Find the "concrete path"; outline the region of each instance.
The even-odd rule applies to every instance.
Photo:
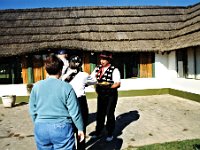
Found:
[[[115,137],[113,141],[109,143],[105,143],[105,135],[101,139],[95,140],[90,140],[90,134],[94,131],[96,123],[95,121],[96,109],[96,99],[88,100],[89,110],[90,110],[89,119],[89,124],[87,128],[87,141],[86,145],[88,150],[117,150],[124,149],[128,147],[138,147],[138,146],[156,143],[161,143],[180,140],[191,139],[200,139],[200,103],[169,95],[158,95],[154,96],[132,97],[127,97],[119,98],[116,110],[116,124]],[[28,105],[21,103],[12,108],[5,108],[0,104],[0,150],[25,150],[29,149],[32,150],[36,149],[33,136],[33,126],[30,118],[28,114]]]

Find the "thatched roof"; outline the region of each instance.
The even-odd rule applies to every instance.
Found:
[[[97,51],[106,50],[118,52],[133,51],[167,51],[194,46],[200,45],[200,3],[195,5],[186,7],[161,7],[157,6],[153,7],[90,7],[51,8],[31,9],[7,10],[0,10],[0,56],[4,56],[17,55],[41,51],[48,49],[57,49],[62,48],[74,50],[75,49],[89,51]]]

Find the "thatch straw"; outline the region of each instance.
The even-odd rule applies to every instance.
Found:
[[[82,7],[56,8],[27,9],[11,10],[0,10],[0,56],[5,56],[18,55],[42,51],[48,49],[52,49],[65,48],[73,50],[97,51],[106,50],[118,52],[145,51],[169,51],[187,47],[200,45],[200,2],[198,4],[186,7],[161,7],[157,6],[151,7]]]

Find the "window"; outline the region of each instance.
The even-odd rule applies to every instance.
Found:
[[[195,78],[197,79],[200,79],[200,47],[197,47],[195,50],[195,76],[196,74]]]
[[[150,78],[154,77],[154,69],[153,65],[155,60],[155,54],[153,53],[147,52],[139,53],[135,53],[131,52],[133,53],[117,53],[114,55],[113,64],[120,70],[121,76],[122,79],[133,78]]]
[[[200,79],[200,47],[195,47],[197,48],[189,48],[176,51],[177,61],[177,67],[178,77],[183,78],[196,79]]]
[[[187,51],[187,60],[188,60],[186,64],[187,64],[187,71],[186,78],[189,78],[194,79],[195,77],[195,56],[194,49],[192,48],[188,48]]]
[[[187,55],[186,51],[187,53],[186,49],[182,49],[184,50],[180,50],[176,51],[177,63],[177,67],[178,77],[183,77],[181,78],[186,77],[187,69],[186,70],[187,64]]]
[[[154,77],[154,70],[155,54],[150,52],[145,52],[141,53],[137,52],[127,52],[125,53],[113,53],[113,57],[112,64],[118,68],[120,72],[121,75],[121,79],[134,78],[150,78]],[[97,64],[99,64],[99,57],[98,59],[99,53],[93,53],[91,54],[93,55],[89,54],[90,72],[92,72]],[[86,62],[88,61],[84,61],[84,63]],[[87,69],[83,70],[86,71],[86,70]]]
[[[21,64],[20,66],[19,59],[17,58],[1,58],[0,63],[0,84],[7,84],[22,83],[21,70]]]
[[[10,80],[11,82],[11,76],[12,78],[11,74],[10,65],[8,64],[0,64],[0,82],[3,83],[9,83]]]

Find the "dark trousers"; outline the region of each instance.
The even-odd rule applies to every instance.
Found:
[[[86,136],[86,128],[88,121],[88,106],[86,96],[82,96],[78,98],[79,103],[82,116],[83,120],[84,128],[84,132]],[[76,128],[76,132],[77,146],[77,150],[85,150],[85,139],[81,142],[78,141],[78,133]]]
[[[97,135],[100,134],[104,127],[105,119],[105,117],[107,117],[106,128],[108,132],[108,136],[112,136],[115,128],[115,110],[117,103],[118,98],[118,94],[117,91],[109,94],[98,93],[97,102],[97,120],[96,133]]]

